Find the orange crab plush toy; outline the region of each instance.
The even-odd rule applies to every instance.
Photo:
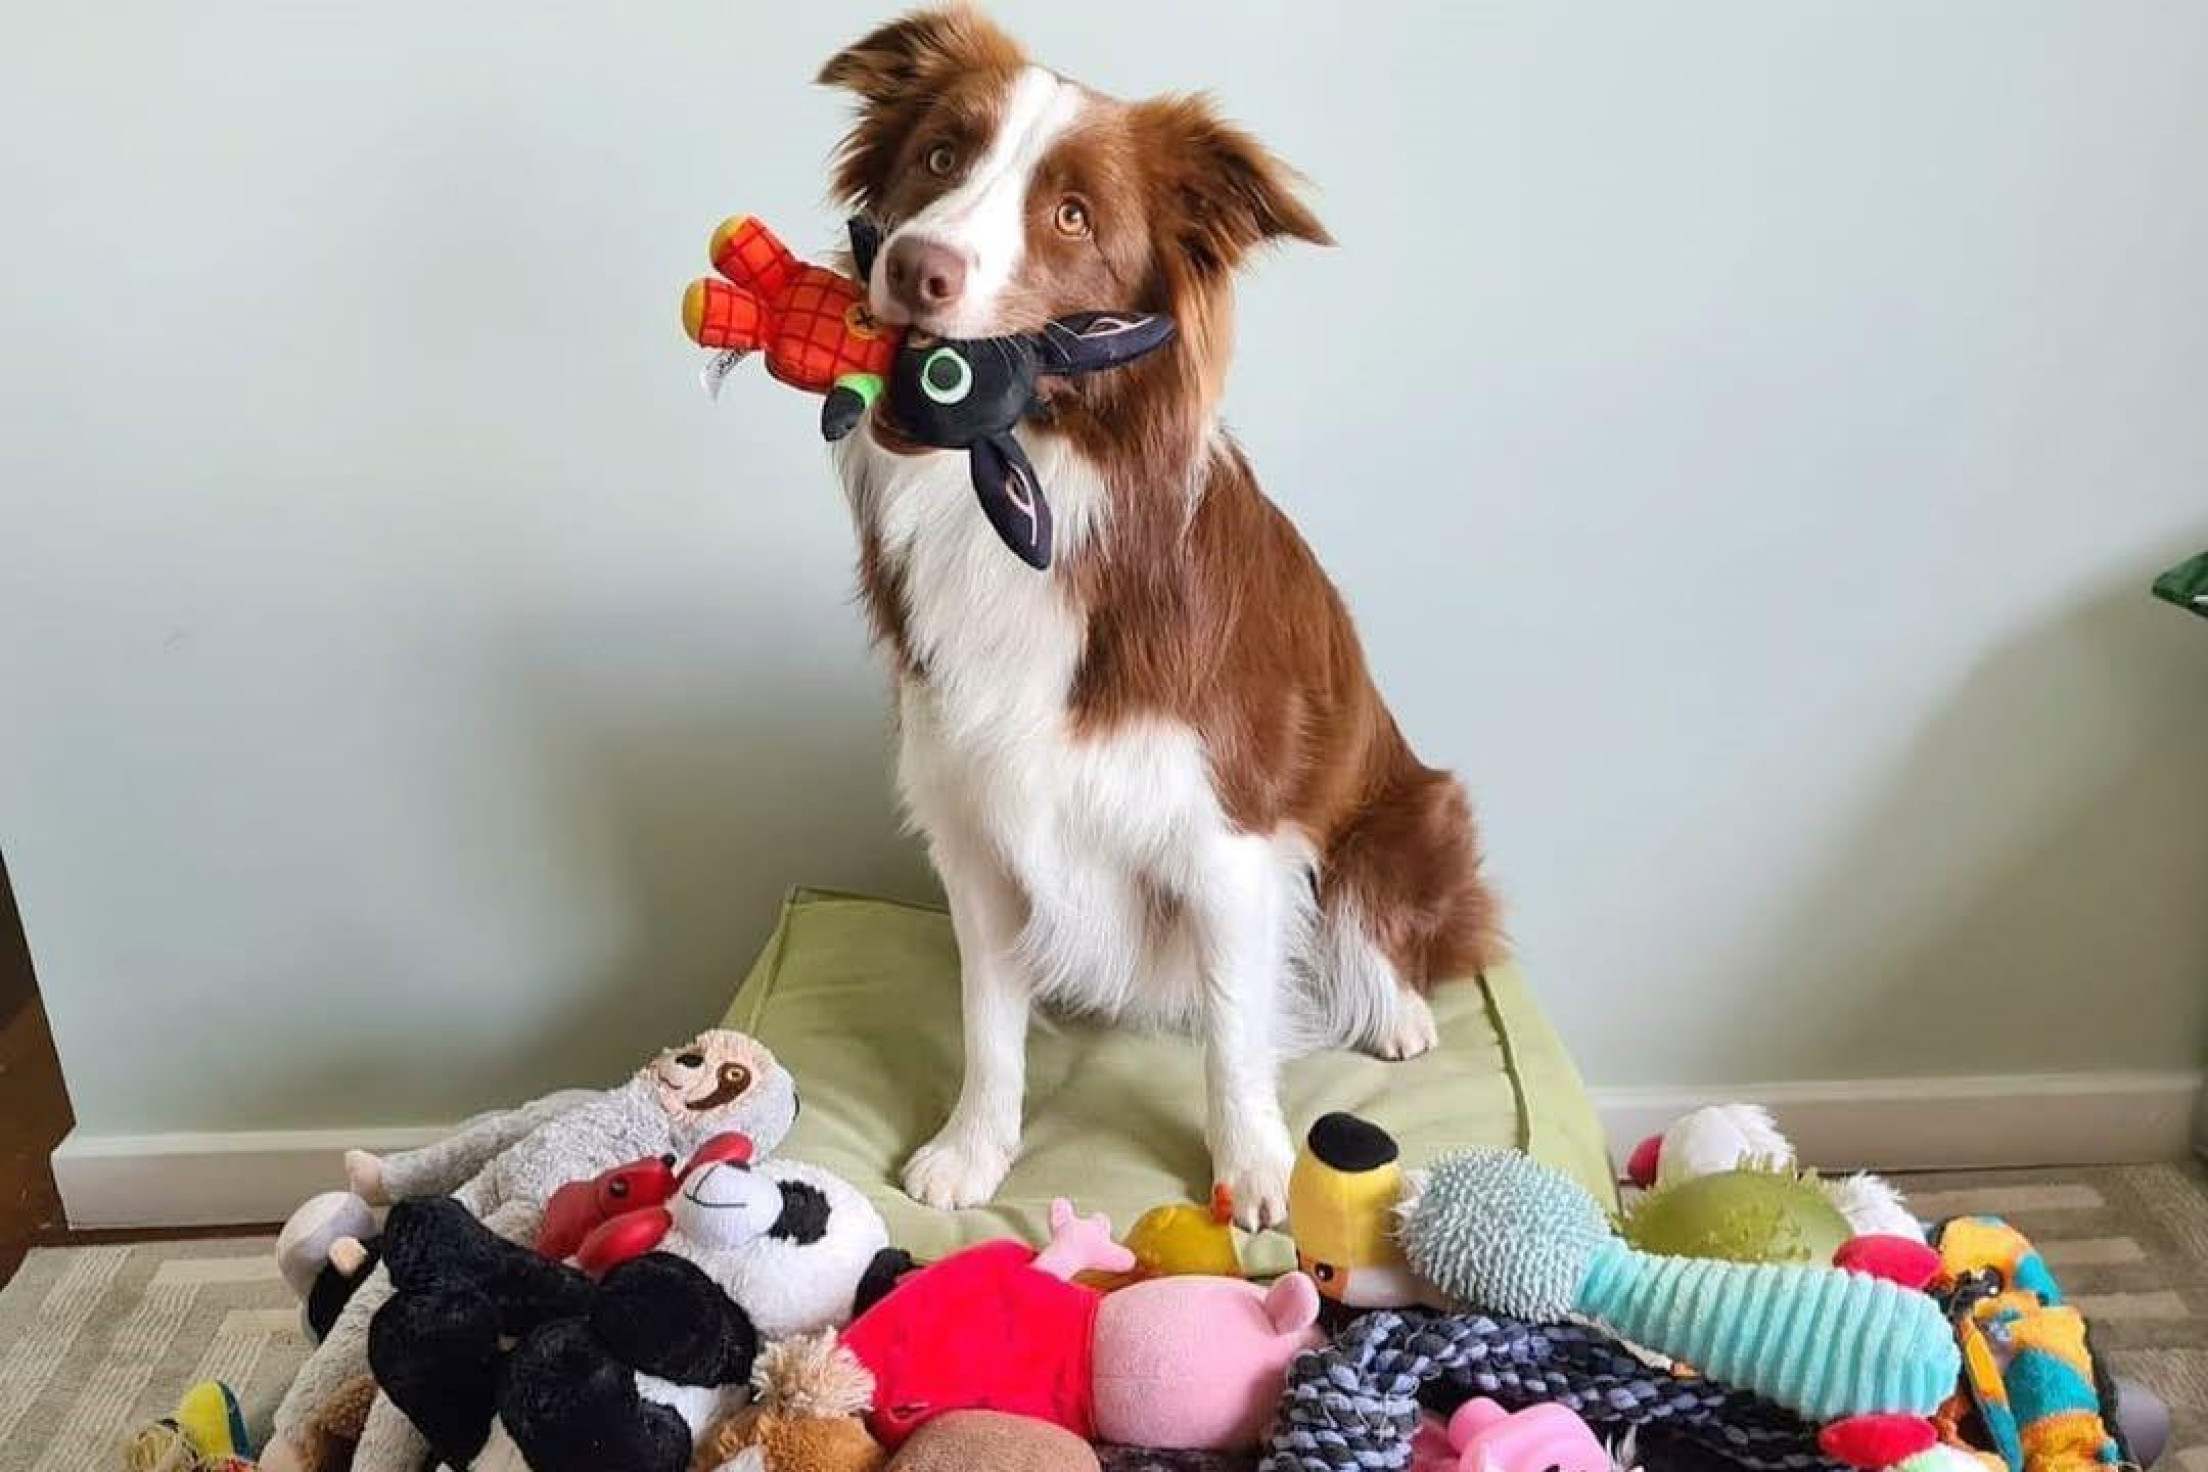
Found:
[[[822,433],[832,441],[848,435],[880,393],[903,333],[873,317],[862,282],[825,267],[802,262],[758,219],[747,215],[729,218],[712,234],[708,256],[719,275],[692,282],[683,299],[683,322],[689,337],[701,346],[738,354],[763,351],[770,375],[791,386],[828,396],[822,410]],[[869,270],[878,237],[864,221],[852,222],[853,252],[862,276]]]

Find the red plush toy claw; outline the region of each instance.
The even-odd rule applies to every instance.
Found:
[[[537,1252],[556,1261],[573,1257],[588,1236],[602,1224],[624,1213],[661,1204],[672,1195],[678,1182],[670,1158],[647,1158],[613,1168],[591,1179],[567,1183],[556,1190],[547,1202],[535,1243]]]
[[[603,1223],[589,1233],[573,1254],[574,1265],[593,1279],[601,1277],[612,1268],[654,1250],[673,1228],[673,1217],[664,1206],[654,1206],[624,1213]]]
[[[558,1189],[549,1200],[536,1243],[539,1253],[557,1260],[571,1260],[593,1278],[624,1262],[654,1249],[672,1228],[673,1217],[665,1207],[683,1181],[710,1165],[728,1163],[749,1167],[756,1151],[750,1138],[739,1131],[709,1137],[677,1172],[670,1157],[648,1159],[615,1168],[589,1180],[570,1183]]]
[[[1841,1269],[1887,1280],[1907,1289],[1922,1291],[1934,1280],[1941,1267],[1941,1258],[1938,1252],[1923,1242],[1900,1236],[1873,1234],[1853,1237],[1834,1252],[1833,1265]]]
[[[755,1151],[751,1138],[740,1132],[728,1132],[711,1137],[701,1144],[682,1168],[680,1175],[683,1180],[708,1165],[726,1163],[748,1166],[753,1162]]]
[[[1931,1448],[1938,1439],[1933,1423],[1922,1417],[1896,1413],[1881,1413],[1851,1417],[1828,1424],[1819,1433],[1819,1447],[1833,1459],[1855,1468],[1874,1469],[1889,1467]]]

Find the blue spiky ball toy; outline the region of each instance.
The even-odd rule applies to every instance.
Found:
[[[1541,1167],[1517,1151],[1481,1148],[1447,1158],[1433,1169],[1411,1212],[1403,1240],[1408,1262],[1424,1279],[1455,1293],[1457,1284],[1478,1284],[1477,1302],[1483,1307],[1537,1322],[1557,1320],[1570,1310],[1592,1257],[1613,1235],[1598,1204],[1582,1187],[1561,1173]]]

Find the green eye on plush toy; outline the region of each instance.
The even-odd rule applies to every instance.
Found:
[[[924,391],[930,399],[939,404],[953,405],[965,400],[971,389],[973,377],[971,366],[954,348],[942,347],[929,354],[921,370],[921,383]]]

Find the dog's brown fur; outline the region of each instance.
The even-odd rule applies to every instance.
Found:
[[[1172,313],[1180,331],[1168,352],[1056,391],[1049,417],[1101,471],[1111,499],[1110,533],[1083,545],[1060,574],[1086,617],[1086,643],[1071,697],[1074,729],[1098,734],[1163,715],[1200,733],[1223,807],[1235,825],[1256,833],[1299,828],[1319,855],[1321,907],[1354,906],[1404,981],[1418,988],[1476,972],[1502,954],[1497,907],[1481,877],[1478,839],[1461,785],[1415,758],[1374,686],[1341,598],[1289,520],[1262,493],[1242,452],[1211,427],[1232,351],[1232,276],[1253,250],[1283,239],[1330,243],[1285,165],[1197,97],[1130,102],[1104,100],[1063,147],[1042,187],[1079,191],[1103,225],[1093,238],[1066,240],[1038,219],[1002,331],[1032,329],[1055,315],[1106,301]],[[975,10],[919,11],[882,27],[831,59],[820,80],[856,91],[862,107],[834,170],[837,193],[888,224],[909,216],[944,186],[918,162],[939,143],[968,148],[992,126],[991,102],[1027,60],[1018,46]],[[906,633],[903,576],[862,517],[859,573],[862,597],[878,635],[907,673],[919,673]]]

